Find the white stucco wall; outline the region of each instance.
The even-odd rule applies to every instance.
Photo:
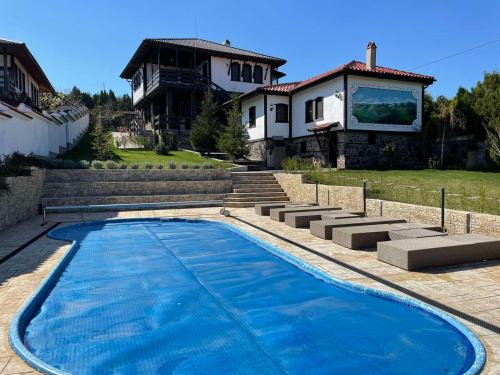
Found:
[[[242,120],[246,127],[248,131],[250,141],[263,139],[265,131],[264,128],[264,95],[258,95],[254,97],[241,102],[242,108]],[[256,123],[255,127],[249,128],[249,107],[256,106]]]
[[[245,93],[252,91],[258,87],[268,85],[271,83],[271,68],[269,64],[259,63],[255,63],[250,61],[234,60],[211,56],[211,80],[215,83],[223,88],[227,91]],[[240,81],[231,81],[231,75],[229,69],[230,62],[236,62],[240,63],[241,69],[244,62],[252,66],[252,74],[254,65],[260,65],[263,69],[263,84],[258,84]],[[267,77],[266,74],[266,69],[267,71]]]
[[[8,108],[0,103],[0,111],[13,117],[9,118],[0,115],[0,155],[8,155],[17,151],[23,154],[33,154],[37,156],[48,157],[52,154],[59,154],[61,147],[66,147],[66,143],[73,144],[81,135],[87,131],[89,123],[89,117],[88,113],[74,121],[68,121],[62,124],[52,121],[32,112],[23,107],[22,111],[32,117],[32,120]]]
[[[422,84],[420,83],[401,81],[355,76],[348,76],[348,129],[357,130],[371,130],[386,131],[409,132],[420,132],[422,125]],[[352,114],[352,94],[360,87],[368,87],[389,89],[411,91],[413,96],[416,100],[417,104],[417,117],[413,124],[414,125],[382,124],[368,124],[358,123],[357,119]]]
[[[289,134],[289,123],[276,122],[276,110],[275,108],[276,104],[289,104],[289,97],[280,95],[267,95],[267,121],[268,129],[267,131],[269,139],[274,136],[279,136],[283,137],[288,138]],[[274,109],[271,111],[271,107]]]
[[[292,127],[293,125],[292,134],[293,138],[311,135],[313,134],[306,129],[312,128],[316,124],[320,124],[332,122],[339,122],[343,128],[343,119],[344,97],[343,93],[344,85],[343,77],[341,76],[320,84],[315,85],[293,94],[292,99]],[[315,99],[318,97],[323,97],[323,120],[305,123],[305,105],[306,101]]]

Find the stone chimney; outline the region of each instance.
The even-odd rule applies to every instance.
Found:
[[[230,41],[227,39],[223,42],[224,47],[225,46],[226,46],[230,47],[231,45]]]
[[[372,70],[376,68],[376,47],[377,49],[375,42],[370,42],[368,43],[366,53],[366,67],[368,70]]]

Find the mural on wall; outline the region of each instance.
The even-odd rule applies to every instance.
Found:
[[[381,124],[413,125],[417,117],[417,100],[414,93],[409,90],[400,90],[370,87],[363,87],[359,86],[356,91],[352,93],[352,115],[358,123]]]

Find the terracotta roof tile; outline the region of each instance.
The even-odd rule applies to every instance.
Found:
[[[351,73],[362,72],[373,76],[382,78],[387,77],[392,77],[390,78],[399,77],[413,79],[416,81],[421,81],[429,84],[435,81],[434,77],[400,70],[378,66],[371,70],[367,69],[366,64],[362,62],[354,60],[346,64],[344,64],[324,73],[315,76],[305,80],[296,85],[293,90],[296,90],[323,79],[343,73]]]
[[[292,91],[300,82],[290,82],[288,83],[284,83],[266,86],[261,87],[256,89],[259,91],[269,93],[287,93]]]

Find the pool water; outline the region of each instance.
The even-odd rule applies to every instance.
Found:
[[[474,336],[458,322],[406,301],[334,280],[235,228],[219,222],[179,220],[127,220],[89,223],[61,228],[50,233],[53,238],[76,241],[67,258],[68,264],[53,275],[47,285],[25,310],[16,329],[25,348],[15,348],[32,365],[50,373],[187,374],[457,374],[478,372],[484,361],[483,348]]]

